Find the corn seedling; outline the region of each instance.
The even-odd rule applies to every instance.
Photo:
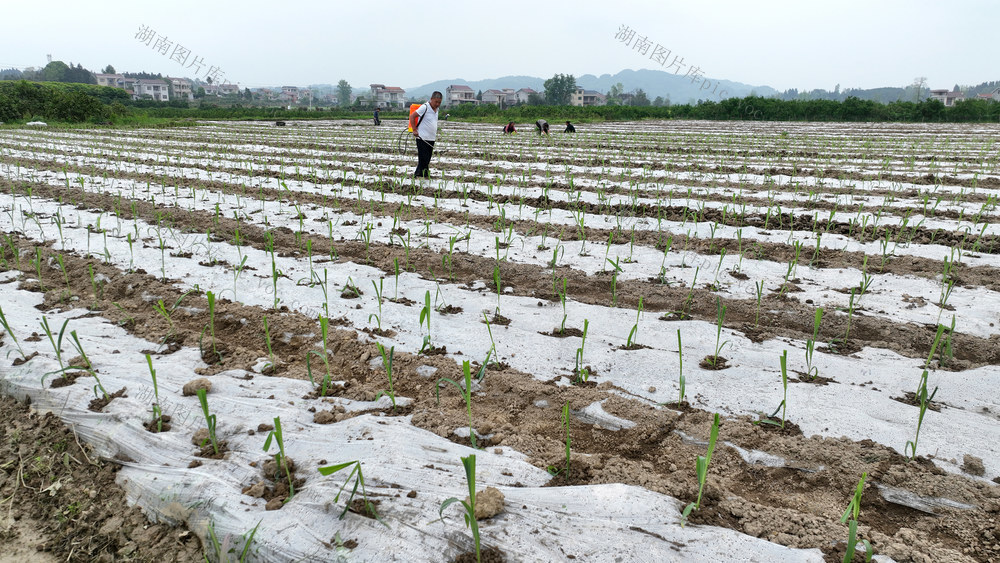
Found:
[[[386,370],[389,384],[389,391],[381,391],[375,396],[376,402],[381,396],[385,395],[389,397],[391,401],[394,413],[396,409],[396,397],[394,392],[393,371],[394,345],[387,352],[382,343],[376,343],[376,346],[380,353],[383,360],[383,364]]]
[[[484,310],[483,312],[484,322],[487,327],[489,337],[491,341],[491,347],[489,351],[488,349],[486,362],[484,364],[488,363],[490,357],[498,358],[498,354],[496,349],[494,337],[492,333],[491,324],[489,320],[488,316]],[[495,360],[495,364],[499,365],[499,361]]]
[[[759,324],[759,318],[764,286],[764,281],[756,282],[755,283],[756,302],[755,323],[755,329]]]
[[[497,300],[496,315],[499,316],[500,314],[500,301],[502,292],[501,279],[501,275],[499,265],[495,263],[493,271],[493,278],[495,285],[497,293]]]
[[[562,277],[562,291],[558,293],[558,296],[562,306],[563,311],[563,315],[559,330],[561,335],[565,330],[565,325],[567,318],[566,302],[567,284],[566,277]]]
[[[289,494],[284,502],[290,501],[295,495],[294,484],[289,465],[286,458],[280,417],[273,418],[274,425],[274,429],[269,432],[263,446],[263,451],[268,452],[273,438],[278,448],[278,452],[274,454],[274,458],[279,475],[274,476],[280,479],[280,473],[283,469],[289,485]]]
[[[582,381],[586,382],[589,378],[589,371],[583,366],[584,348],[589,325],[589,321],[585,318],[582,337],[580,346],[576,351],[576,364],[574,371],[576,374],[576,382]]]
[[[945,329],[945,338],[943,344],[940,348],[939,363],[942,366],[946,366],[954,356],[952,340],[955,332],[956,317],[953,315],[950,328]]]
[[[919,410],[917,427],[915,437],[913,441],[907,441],[904,450],[904,455],[909,452],[911,460],[916,458],[916,454],[917,444],[924,417],[930,402],[932,401],[937,391],[937,386],[928,396],[928,371],[929,365],[941,341],[942,334],[946,328],[942,325],[938,325],[937,332],[923,370],[917,390],[915,398],[919,403]]]
[[[637,313],[636,322],[631,329],[629,334],[627,338],[626,348],[631,348],[633,344],[637,338],[637,334],[639,321],[643,310],[643,299],[644,298],[640,297],[637,309]]]
[[[27,361],[27,357],[24,352],[16,336],[12,330],[1,306],[0,309],[0,324],[3,328],[5,333],[11,337],[15,344],[23,360]]]
[[[373,279],[372,283],[376,294],[378,313],[373,313],[369,315],[368,319],[369,323],[373,317],[376,319],[378,331],[381,331],[382,305],[382,294],[384,279],[382,277],[377,285]]]
[[[324,274],[322,283],[320,284],[320,288],[324,296],[324,301],[322,305],[324,311],[324,315],[328,317],[329,315],[329,302],[328,279],[328,273],[326,268],[323,269]]]
[[[63,255],[61,253],[56,255],[56,260],[59,265],[60,272],[61,272],[64,278],[64,282],[66,286],[66,294],[67,296],[71,295],[71,288],[68,276],[68,271],[65,264]]]
[[[344,286],[341,291],[341,298],[348,299],[354,299],[360,297],[363,293],[356,285],[353,281],[353,279],[349,276]]]
[[[859,308],[862,297],[866,294],[873,282],[873,277],[867,271],[867,266],[868,258],[866,255],[863,260],[862,279],[858,287],[858,294],[857,299]]]
[[[59,332],[57,337],[54,337],[49,325],[47,318],[43,314],[41,325],[54,350],[60,368],[59,372],[65,371],[66,367],[62,359],[62,352],[61,345],[69,319],[65,320]]]
[[[262,521],[258,521],[254,528],[239,537],[243,542],[243,549],[236,555],[237,546],[230,543],[234,541],[234,536],[228,534],[220,541],[215,531],[214,522],[209,519],[208,528],[209,539],[212,550],[211,554],[204,554],[206,563],[244,563],[250,559],[252,543]],[[209,559],[209,555],[212,555],[212,559]]]
[[[273,235],[269,230],[267,236],[266,250],[271,254],[271,273],[273,297],[273,308],[277,311],[280,300],[278,296],[277,283],[278,279],[284,274],[277,268],[276,264],[275,247]]]
[[[153,385],[154,401],[152,405],[153,419],[156,423],[158,432],[162,432],[163,413],[159,403],[157,378],[155,369],[153,368],[151,356],[150,354],[146,354],[147,363]]]
[[[823,307],[816,308],[814,319],[814,329],[812,338],[808,339],[806,343],[805,360],[806,358],[806,374],[810,379],[814,379],[819,375],[818,367],[812,365],[812,361],[816,340],[818,336],[820,326],[823,313]]]
[[[394,258],[394,276],[395,280],[394,295],[394,300],[398,300],[399,279],[400,271],[399,262],[399,258]]]
[[[33,265],[35,266],[36,274],[39,284],[39,290],[43,292],[46,291],[45,287],[42,280],[41,269],[41,249],[36,246],[36,256],[34,260],[32,260]]]
[[[75,330],[70,333],[73,345],[82,360],[83,366],[69,366],[65,369],[73,369],[80,368],[85,370],[94,378],[96,383],[93,389],[95,397],[107,399],[109,395],[101,383],[99,378],[84,350]],[[100,394],[97,393],[99,389]]]
[[[779,358],[781,370],[781,376],[783,391],[783,399],[776,410],[768,417],[755,422],[755,424],[769,424],[778,426],[782,429],[785,429],[788,384],[787,367],[787,349]],[[781,420],[780,424],[769,419],[776,417],[779,410],[781,413]]]
[[[608,242],[606,243],[605,254],[605,262],[611,263],[609,259],[608,261],[608,256],[610,248],[613,243],[615,234],[615,230],[610,230],[609,235]],[[602,272],[606,271],[605,270],[605,266],[602,262]]]
[[[327,391],[331,378],[331,370],[329,361],[328,346],[329,318],[320,315],[319,319],[321,331],[321,338],[323,346],[322,353],[311,349],[307,354],[307,371],[310,381],[315,388],[316,384],[312,375],[311,364],[311,357],[315,355],[321,359],[325,367],[325,372],[320,387],[320,397],[326,396]]]
[[[207,391],[203,388],[197,389],[196,393],[206,421],[209,437],[208,439],[203,441],[201,445],[203,447],[206,442],[210,442],[212,446],[214,454],[219,454],[219,447],[216,434],[216,415],[210,413],[207,401]]]
[[[471,364],[467,360],[463,362],[464,387],[453,379],[441,377],[438,381],[435,387],[437,403],[440,404],[440,389],[443,384],[447,383],[452,385],[458,389],[466,404],[469,423],[470,440],[473,448],[478,448],[476,438],[476,434],[473,428],[473,422],[471,406],[472,381]],[[482,380],[485,375],[487,363],[484,361],[476,380]]]
[[[88,264],[88,273],[94,295],[94,304],[92,308],[96,309],[98,299],[103,299],[103,280],[96,280],[95,273],[92,264]]]
[[[727,306],[721,305],[721,298],[717,298],[717,338],[714,352],[709,362],[713,368],[717,368],[719,365],[719,356],[722,350],[729,341],[721,341],[721,334],[727,309]]]
[[[617,256],[614,262],[607,260],[614,268],[612,272],[612,280],[611,284],[612,298],[612,307],[617,307],[617,282],[618,274],[623,271],[618,262],[619,262]]]
[[[689,316],[688,312],[693,299],[693,295],[698,275],[700,270],[700,265],[695,270],[692,282],[687,295],[683,304],[681,314],[681,318],[688,318]]]
[[[685,378],[683,374],[682,342],[680,329],[677,329],[678,352],[679,362],[679,397],[677,403],[679,405],[684,402],[685,390]]]
[[[865,481],[868,473],[864,472],[856,488],[855,492],[850,502],[841,519],[841,523],[848,523],[849,528],[849,532],[846,551],[843,559],[843,563],[851,563],[854,557],[858,541],[857,536],[857,529],[860,506]],[[865,548],[865,562],[871,561],[873,554],[872,544],[866,539],[860,540]]]
[[[350,473],[334,499],[334,502],[339,502],[340,497],[344,492],[353,477],[354,479],[354,485],[345,504],[344,509],[338,518],[343,519],[347,512],[350,510],[351,504],[360,487],[363,500],[364,510],[370,515],[374,516],[379,522],[388,527],[381,519],[378,515],[373,504],[369,501],[360,460],[356,460],[339,464],[323,467],[319,467],[318,470],[323,476],[328,476],[338,472],[349,467],[353,467]]]
[[[443,511],[452,504],[456,503],[460,503],[465,510],[464,518],[466,526],[470,528],[473,536],[477,563],[481,562],[481,540],[475,512],[476,500],[476,488],[475,484],[476,462],[476,457],[474,453],[461,459],[466,474],[469,491],[469,502],[453,497],[446,499],[442,504],[439,511],[439,515],[443,518]]]
[[[562,409],[561,421],[565,432],[565,465],[563,471],[565,479],[569,479],[571,474],[570,466],[571,454],[570,419],[569,405],[567,401]],[[549,473],[556,476],[560,471],[555,468],[555,466],[549,466],[548,469]]]
[[[711,430],[707,452],[705,456],[697,456],[696,463],[696,470],[699,482],[699,487],[696,502],[688,504],[683,510],[681,518],[681,525],[684,526],[691,512],[700,508],[700,503],[707,478],[707,473],[710,461],[718,436],[720,419],[718,413],[715,413]]]
[[[432,347],[431,342],[431,302],[429,289],[425,295],[425,306],[420,310],[419,323],[422,328],[426,321],[427,333],[424,337],[422,346],[419,352],[422,353],[426,350]]]

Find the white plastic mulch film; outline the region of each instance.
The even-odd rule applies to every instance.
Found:
[[[206,539],[210,525],[217,537],[240,550],[248,533],[257,527],[250,550],[253,561],[446,561],[472,548],[472,538],[455,504],[440,519],[439,508],[445,498],[467,496],[467,485],[460,457],[476,454],[478,490],[494,485],[505,495],[505,511],[479,523],[484,545],[498,546],[511,561],[637,561],[823,561],[819,550],[794,550],[727,529],[679,525],[679,500],[634,486],[614,485],[545,488],[549,475],[509,449],[472,450],[410,425],[408,418],[364,415],[326,426],[313,423],[308,407],[364,410],[377,405],[340,399],[307,400],[310,383],[232,371],[213,376],[208,408],[217,416],[219,438],[228,442],[229,454],[222,460],[198,459],[190,437],[206,424],[197,397],[182,397],[181,386],[198,375],[193,371],[202,365],[198,350],[186,348],[167,356],[153,356],[161,406],[174,419],[170,432],[150,433],[143,426],[151,419],[152,385],[143,351],[154,350],[157,344],[141,340],[83,309],[38,311],[41,295],[17,289],[11,273],[0,277],[0,303],[26,354],[39,354],[19,367],[10,364],[21,355],[11,338],[3,338],[0,392],[31,401],[35,410],[55,412],[103,457],[122,463],[119,483],[152,520],[186,524]],[[263,479],[259,466],[270,457],[261,449],[267,433],[247,431],[280,416],[286,450],[307,482],[281,510],[265,511],[264,501],[241,493],[244,488]],[[63,350],[71,349],[68,332],[75,329],[92,364],[98,367],[101,383],[110,393],[126,387],[128,396],[114,399],[102,412],[89,411],[95,380],[85,376],[69,387],[48,388],[59,365],[48,339],[28,343],[23,336],[39,331],[43,314],[55,332],[68,320]],[[325,478],[315,468],[360,459],[368,492],[384,523],[349,512],[341,519],[347,494],[333,502],[348,475],[346,470]],[[202,465],[188,468],[197,459]]]

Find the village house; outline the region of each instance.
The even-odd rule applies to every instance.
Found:
[[[192,84],[190,80],[182,78],[166,77],[165,79],[170,85],[173,99],[180,99],[193,100],[193,95]]]
[[[124,88],[124,83],[125,77],[121,74],[95,74],[95,77],[99,86],[105,86],[125,89]]]
[[[158,101],[169,101],[169,92],[167,83],[159,79],[137,79],[134,84],[132,96],[134,100],[145,99],[150,99]]]
[[[240,89],[238,85],[234,84],[219,84],[218,87],[218,94],[222,96],[232,96],[240,94]]]
[[[598,106],[606,104],[606,96],[597,91],[591,90],[586,90],[582,88],[577,88],[571,96],[571,105],[576,106]]]
[[[280,99],[282,102],[286,102],[290,104],[294,104],[298,103],[299,91],[298,87],[292,86],[282,86],[281,90]]]
[[[528,99],[531,94],[537,94],[537,92],[530,88],[522,88],[518,90],[514,93],[518,103],[527,103]]]
[[[474,104],[479,103],[475,96],[475,92],[469,86],[463,85],[450,85],[446,88],[446,92],[443,104],[448,107],[466,104]]]
[[[990,93],[980,94],[977,95],[977,99],[982,99],[994,101],[1000,101],[1000,86],[991,91]]]
[[[404,107],[406,103],[405,90],[398,87],[387,87],[382,84],[370,84],[370,88],[372,101],[375,106],[380,108],[391,107]]]
[[[485,104],[492,104],[497,105],[503,108],[512,106],[518,104],[518,97],[516,91],[510,88],[506,88],[501,90],[491,89],[483,92],[481,102]]]
[[[946,107],[952,107],[956,101],[960,101],[965,99],[964,93],[957,91],[952,92],[946,89],[938,89],[936,90],[930,90],[930,98],[941,101]]]

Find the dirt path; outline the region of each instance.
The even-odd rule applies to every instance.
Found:
[[[74,432],[51,413],[42,416],[26,405],[0,393],[0,563],[73,561],[88,562],[133,561],[186,562],[202,561],[202,547],[196,536],[185,529],[149,522],[138,508],[128,506],[124,492],[114,483],[118,465],[95,458],[89,447],[82,447]]]

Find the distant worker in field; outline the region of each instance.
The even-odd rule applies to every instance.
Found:
[[[536,128],[539,135],[546,134],[544,135],[549,135],[549,124],[544,119],[540,119],[536,121]]]
[[[374,111],[374,125],[378,127],[381,123],[380,116],[380,110],[377,106]]]
[[[514,121],[510,121],[503,129],[503,134],[511,134],[516,133],[516,129],[515,126]]]
[[[564,131],[564,133],[575,133],[576,131],[575,127],[571,124],[571,122],[567,120],[566,123],[566,127]]]
[[[433,151],[438,124],[438,109],[442,101],[442,93],[434,90],[429,101],[423,104],[410,114],[409,121],[410,128],[413,132],[418,152],[418,163],[413,177],[429,177],[429,165]]]

